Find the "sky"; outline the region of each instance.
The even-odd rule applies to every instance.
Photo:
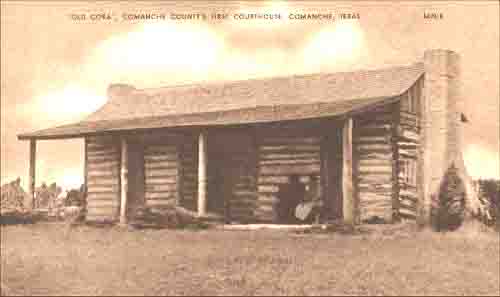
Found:
[[[461,55],[464,104],[462,108],[469,121],[464,126],[464,160],[472,178],[500,178],[499,151],[499,68],[499,5],[497,1],[391,2],[298,2],[269,1],[229,2],[106,2],[92,3],[70,1],[39,2],[1,1],[1,184],[20,176],[25,187],[28,173],[28,142],[17,140],[17,134],[81,120],[105,103],[107,86],[112,83],[129,83],[139,88],[154,87],[205,81],[219,81],[323,72],[348,71],[410,64],[422,60],[425,49],[442,48],[454,50]],[[37,145],[37,184],[56,182],[65,188],[78,187],[83,180],[83,139],[39,141]],[[289,20],[289,13],[354,13],[360,16],[355,20]],[[229,13],[227,20],[169,20],[170,13]],[[281,13],[282,20],[236,20],[230,17],[236,13]],[[167,20],[148,21],[123,19],[123,14],[152,13],[166,13]],[[91,21],[90,14],[109,13],[113,20]],[[443,19],[424,19],[423,15],[430,12],[443,13]],[[87,20],[75,20],[76,15],[86,14]]]

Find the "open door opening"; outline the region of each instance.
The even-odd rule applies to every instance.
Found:
[[[324,200],[324,206],[327,220],[338,220],[343,218],[343,207],[342,184],[342,133],[341,129],[335,129],[334,133],[330,134],[324,138],[322,147],[323,183],[324,193],[325,191]]]
[[[145,205],[145,185],[144,162],[144,145],[140,142],[136,142],[132,141],[129,143],[128,162],[128,180],[129,184],[128,188],[127,209],[127,217],[131,218],[135,214],[137,209]]]

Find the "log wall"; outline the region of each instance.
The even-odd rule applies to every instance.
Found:
[[[150,137],[144,137],[144,163],[145,189],[144,193],[145,197],[145,203],[152,211],[156,211],[176,205],[179,197],[178,189],[179,174],[180,166],[178,166],[179,160],[179,149],[178,151],[179,136],[172,134],[157,134]]]
[[[356,215],[361,222],[372,219],[376,217],[380,218],[387,222],[391,222],[393,215],[393,197],[394,193],[393,176],[393,162],[394,158],[393,141],[393,105],[388,105],[359,115],[354,118],[353,140],[353,156],[354,160],[353,177],[356,189],[357,198]]]
[[[397,131],[398,165],[399,171],[398,175],[399,199],[399,214],[402,218],[415,219],[417,212],[418,197],[417,186],[418,155],[417,150],[419,146],[420,128],[421,125],[419,111],[420,109],[423,79],[419,79],[414,86],[402,95],[402,97],[399,111],[400,115],[399,127]]]
[[[257,179],[257,190],[258,194],[257,205],[254,215],[258,220],[277,222],[277,216],[276,207],[278,200],[279,187],[288,182],[289,175],[296,174],[300,176],[301,182],[306,183],[309,175],[316,175],[320,181],[321,163],[321,146],[322,138],[318,133],[325,133],[321,129],[322,125],[308,126],[305,129],[303,123],[302,126],[296,125],[284,125],[278,128],[264,128],[257,130],[257,166],[258,170]]]
[[[97,137],[87,137],[85,141],[86,161],[87,201],[87,208],[86,221],[108,222],[116,221],[119,215],[120,201],[120,144],[119,139],[109,136],[101,136]]]

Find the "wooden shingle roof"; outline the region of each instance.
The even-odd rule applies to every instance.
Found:
[[[414,84],[424,72],[423,63],[417,63],[410,66],[351,72],[327,73],[218,83],[196,84],[150,89],[138,89],[125,85],[112,85],[108,90],[108,102],[98,110],[80,122],[18,135],[19,139],[39,138],[41,139],[77,137],[114,131],[125,131],[167,127],[228,125],[257,123],[314,118],[340,115],[376,105],[392,102]]]

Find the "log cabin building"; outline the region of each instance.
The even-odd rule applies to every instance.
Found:
[[[288,198],[280,194],[293,175],[306,184],[313,176],[319,184],[325,220],[341,219],[348,223],[357,224],[376,218],[390,223],[404,218],[425,223],[429,217],[430,196],[435,195],[447,168],[453,163],[465,172],[460,146],[460,74],[458,53],[447,50],[427,50],[422,61],[410,65],[376,70],[305,75],[229,82],[174,86],[151,89],[137,89],[129,85],[115,84],[108,87],[108,103],[80,122],[18,135],[30,143],[30,186],[34,190],[36,141],[48,139],[83,138],[85,145],[85,180],[87,191],[87,221],[108,221],[125,223],[137,207],[145,205],[154,210],[175,206],[197,213],[200,217],[218,215],[231,222],[248,223],[281,223],[276,207],[280,200]]]

